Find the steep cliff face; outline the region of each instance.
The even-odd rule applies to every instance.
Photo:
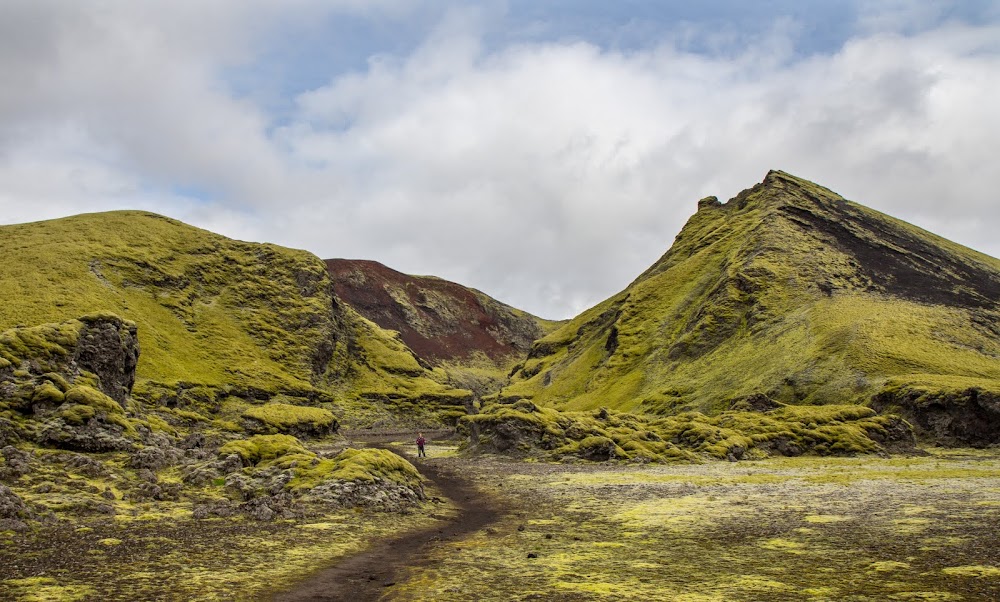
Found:
[[[531,315],[499,302],[480,292],[449,281],[433,277],[405,275],[374,261],[331,259],[325,262],[332,277],[335,295],[359,313],[385,329],[398,331],[403,341],[421,360],[430,365],[438,365],[444,362],[465,362],[476,361],[506,365],[512,360],[525,358],[532,343],[543,334],[547,323]]]
[[[604,406],[666,415],[693,409],[718,412],[755,393],[789,404],[870,403],[875,395],[888,391],[931,390],[950,396],[967,390],[1000,391],[1000,262],[845,199],[813,183],[779,172],[770,172],[763,182],[724,204],[705,198],[666,254],[623,291],[581,315],[562,328],[537,341],[502,396],[509,398],[525,397],[561,408],[578,409]],[[1000,432],[994,417],[989,433]]]

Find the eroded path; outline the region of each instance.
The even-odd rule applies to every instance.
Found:
[[[449,499],[459,509],[459,513],[446,522],[427,529],[408,533],[377,544],[366,552],[344,559],[338,564],[317,573],[290,591],[273,596],[276,602],[333,601],[362,601],[378,600],[389,593],[404,569],[418,567],[426,561],[427,552],[440,542],[457,539],[477,531],[496,521],[504,513],[492,499],[479,495],[472,483],[456,471],[456,466],[439,460],[427,459],[414,464],[440,494]],[[391,446],[374,444],[405,457],[401,451]]]

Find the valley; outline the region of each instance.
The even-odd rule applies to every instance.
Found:
[[[1000,598],[1000,545],[994,530],[1000,514],[1000,261],[873,210],[785,172],[773,171],[726,203],[705,197],[666,253],[622,291],[567,321],[544,320],[453,281],[404,274],[372,260],[322,259],[305,251],[234,240],[149,212],[120,210],[0,228],[0,598],[18,600],[860,600],[979,600]],[[417,458],[412,442],[420,431],[431,439],[428,458]]]

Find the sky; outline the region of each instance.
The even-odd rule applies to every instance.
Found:
[[[0,223],[19,223],[115,209],[150,210],[236,239],[276,243],[328,257],[374,259],[403,272],[443,276],[545,318],[569,318],[620,290],[665,252],[702,197],[731,198],[777,168],[814,181],[842,195],[983,252],[1000,257],[1000,109],[1000,1],[658,0],[488,0],[481,2],[438,0],[1,0],[0,16]]]

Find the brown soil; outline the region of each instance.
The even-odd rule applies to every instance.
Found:
[[[412,457],[408,457],[441,495],[445,496],[458,507],[459,513],[447,523],[432,528],[409,533],[378,544],[367,551],[344,560],[339,564],[320,571],[290,591],[278,594],[272,598],[275,602],[344,601],[360,602],[379,599],[391,591],[401,570],[420,566],[427,562],[427,554],[439,543],[460,538],[481,529],[498,520],[503,513],[503,509],[495,504],[495,500],[481,495],[472,484],[456,471],[457,465],[434,459],[423,459],[417,461]],[[405,457],[404,453],[390,446],[376,445]]]

